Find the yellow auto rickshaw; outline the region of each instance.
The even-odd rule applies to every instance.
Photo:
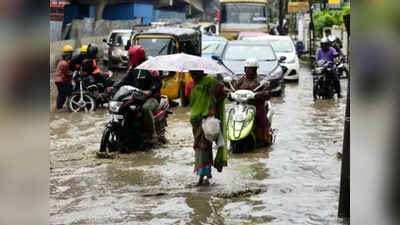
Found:
[[[141,45],[146,51],[147,57],[153,57],[161,55],[166,55],[180,53],[184,53],[199,56],[201,56],[201,32],[193,29],[174,28],[166,27],[161,27],[141,32],[134,35],[132,42],[133,45]],[[169,99],[181,99],[184,106],[188,100],[185,97],[186,84],[192,79],[188,72],[181,73],[179,72],[161,71],[162,83],[161,94],[168,96]]]

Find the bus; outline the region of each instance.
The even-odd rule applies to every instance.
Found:
[[[239,32],[245,31],[248,32],[255,31],[268,33],[268,17],[267,12],[268,0],[220,0],[221,7],[219,23],[219,34],[229,40],[236,40]]]

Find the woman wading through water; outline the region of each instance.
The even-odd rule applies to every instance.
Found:
[[[226,96],[224,92],[224,85],[216,79],[210,76],[205,75],[203,71],[189,71],[193,79],[194,83],[193,87],[186,93],[190,93],[189,99],[190,103],[190,121],[193,128],[194,144],[193,146],[195,154],[195,166],[194,171],[199,176],[199,180],[195,186],[209,185],[209,179],[212,178],[211,172],[212,166],[217,169],[218,172],[222,172],[222,168],[227,165],[227,154],[226,141],[223,147],[219,147],[214,161],[213,159],[212,148],[212,142],[206,139],[202,126],[202,120],[210,116],[215,116],[219,121],[224,121],[224,100]],[[222,122],[221,126],[223,132],[225,128],[225,124]]]

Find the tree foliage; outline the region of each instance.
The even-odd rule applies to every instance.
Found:
[[[313,16],[314,24],[315,29],[318,36],[322,36],[322,32],[324,27],[331,27],[334,25],[343,26],[344,21],[343,20],[343,16],[349,14],[350,12],[350,6],[345,6],[347,7],[344,7],[340,10],[328,10],[320,11],[316,12]]]

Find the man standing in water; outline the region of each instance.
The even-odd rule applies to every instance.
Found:
[[[215,78],[205,75],[203,71],[199,71],[189,71],[192,77],[194,82],[189,98],[190,102],[190,121],[193,129],[194,143],[193,147],[195,152],[195,165],[194,172],[196,172],[199,177],[199,179],[196,186],[209,185],[209,179],[212,177],[211,172],[211,167],[213,166],[220,172],[222,171],[222,167],[227,166],[227,151],[226,146],[219,148],[215,160],[213,160],[212,149],[212,142],[206,139],[202,126],[202,120],[210,116],[214,116],[221,121],[224,121],[224,105],[223,101],[226,96],[224,92],[224,85]],[[224,129],[223,124],[225,123],[221,123],[222,129]]]

